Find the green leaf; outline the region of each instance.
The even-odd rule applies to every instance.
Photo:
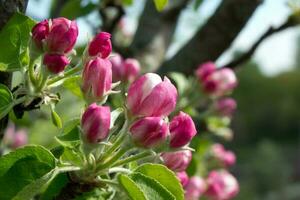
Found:
[[[81,156],[80,157],[81,153],[77,151],[75,151],[75,149],[70,148],[66,147],[65,146],[64,151],[60,158],[61,162],[71,163],[72,164],[76,166],[81,166],[84,161],[84,160]]]
[[[56,127],[61,128],[62,128],[62,122],[60,117],[53,108],[52,110],[51,108],[51,118],[52,122]]]
[[[152,178],[144,175],[140,173],[133,173],[129,176],[143,192],[147,200],[175,200],[176,198],[162,185],[159,182]]]
[[[132,5],[133,1],[134,0],[122,0],[122,4],[126,6]]]
[[[20,148],[0,158],[0,183],[1,187],[0,194],[1,200],[10,200],[27,186],[31,184],[35,181],[42,177],[53,169],[55,168],[55,159],[53,155],[46,149],[41,146],[33,145]]]
[[[22,65],[28,63],[28,46],[30,35],[31,28],[35,25],[35,21],[28,17],[20,13],[17,13],[12,16],[8,22],[3,28],[0,33],[0,46],[6,48],[1,48],[0,53],[0,71],[16,71],[21,69]]]
[[[81,83],[82,77],[78,75],[79,76],[73,76],[65,79],[63,83],[63,86],[71,92],[76,96],[82,99],[83,99],[83,96],[80,85],[81,85]]]
[[[62,145],[69,148],[72,148],[80,143],[80,132],[78,126],[80,124],[80,120],[79,118],[75,118],[65,123],[65,124],[59,136],[56,136],[56,140]]]
[[[177,90],[178,90],[179,94],[183,94],[184,92],[185,91],[186,91],[188,87],[190,87],[188,79],[184,76],[184,74],[176,72],[171,72],[173,73],[169,73],[171,74],[169,75],[171,79],[175,81]]]
[[[144,194],[134,181],[127,176],[127,175],[120,174],[118,177],[118,180],[121,185],[124,189],[129,197],[133,200],[147,200]]]
[[[58,175],[51,181],[51,183],[50,184],[42,195],[41,194],[40,200],[51,200],[55,199],[54,197],[58,195],[63,187],[69,182],[69,179],[67,173],[62,173]]]
[[[168,4],[168,0],[154,0],[155,5],[157,10],[160,11],[162,11],[167,4]]]
[[[124,111],[123,108],[119,108],[115,109],[115,110],[111,112],[111,117],[110,128],[112,128],[114,126],[115,122],[122,112]]]
[[[150,177],[154,179],[167,189],[167,190],[175,196],[177,200],[184,200],[184,192],[182,187],[174,172],[173,172],[163,165],[157,164],[143,164],[135,170],[135,172],[139,172],[148,177]]]
[[[0,119],[7,115],[12,108],[13,106],[13,96],[11,92],[8,87],[2,84],[0,84]]]
[[[60,16],[67,17],[65,18],[73,19],[84,16],[90,13],[97,8],[97,5],[92,3],[89,3],[83,6],[81,3],[83,1],[79,0],[73,0],[71,1],[67,1],[67,2],[63,7],[61,11]]]

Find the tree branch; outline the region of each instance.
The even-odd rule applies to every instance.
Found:
[[[172,58],[164,62],[159,69],[158,73],[165,74],[170,71],[178,71],[187,74],[192,73],[195,68],[201,63],[210,60],[214,61],[228,48],[246,24],[262,0],[223,0],[213,16],[211,17],[203,27],[199,29],[192,39]]]
[[[281,31],[299,24],[294,18],[295,17],[291,16],[280,26],[276,28],[272,27],[271,27],[258,39],[248,51],[244,53],[236,59],[223,66],[223,67],[234,68],[238,67],[239,66],[250,59],[260,44],[267,38],[275,33],[277,33]]]

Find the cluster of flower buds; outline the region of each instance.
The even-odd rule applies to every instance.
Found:
[[[86,100],[89,102],[95,102],[104,100],[109,92],[111,91],[112,87],[112,65],[108,57],[112,50],[111,39],[110,41],[111,35],[106,32],[101,32],[95,36],[88,46],[88,49],[84,65],[82,76],[83,82],[82,86],[82,90]]]
[[[41,52],[45,52],[43,59],[43,63],[47,68],[51,72],[55,74],[62,72],[65,68],[70,62],[66,55],[72,50],[76,42],[78,35],[78,29],[77,25],[75,21],[71,21],[65,18],[61,17],[60,18],[56,18],[52,20],[44,20],[35,25],[32,30],[32,40],[34,44],[36,49]]]
[[[204,91],[208,94],[215,97],[219,97],[227,94],[231,92],[237,85],[237,79],[234,72],[231,69],[227,68],[217,69],[217,68],[214,63],[210,62],[206,62],[208,63],[201,64],[196,71],[196,75],[199,80],[201,83]]]
[[[196,134],[196,129],[193,121],[190,116],[182,112],[173,118],[169,125],[165,122],[163,118],[166,117],[175,109],[177,96],[177,90],[166,76],[163,81],[159,75],[152,73],[148,73],[135,80],[129,87],[127,99],[127,106],[132,116],[141,118],[135,122],[130,129],[131,136],[134,142],[138,145],[147,148],[157,146],[166,142],[167,138],[170,138],[170,148],[179,148],[187,145]]]
[[[12,149],[15,149],[22,146],[26,145],[28,141],[27,131],[24,129],[15,130],[15,128],[14,124],[9,124],[9,125],[5,131],[3,140],[3,144],[8,147]]]
[[[139,61],[133,58],[131,58],[123,59],[121,55],[119,54],[115,54],[110,57],[111,64],[112,62],[112,67],[113,81],[117,81],[130,82],[134,81],[136,79],[140,72],[140,65]]]
[[[227,167],[229,167],[235,164],[236,160],[236,156],[235,155],[232,151],[228,150],[226,150],[222,144],[217,143],[213,145],[212,146],[210,152],[211,156],[222,166]]]

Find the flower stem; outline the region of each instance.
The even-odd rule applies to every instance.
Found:
[[[146,151],[142,152],[138,154],[128,157],[122,160],[120,160],[116,162],[111,166],[114,167],[122,165],[138,160],[148,156],[152,155],[152,152],[150,151]]]
[[[29,77],[32,84],[35,85],[36,83],[36,79],[34,69],[34,62],[31,58],[30,60],[29,65]]]
[[[112,165],[120,158],[125,154],[128,149],[129,148],[121,148],[120,150],[119,148],[119,152],[118,150],[112,157],[108,157],[110,158],[106,160],[108,161],[104,160],[104,163],[101,165],[102,164],[98,165],[97,170],[105,169]]]
[[[64,76],[57,76],[51,79],[50,78],[47,84],[48,86],[53,84],[61,80],[77,73],[82,69],[80,65],[81,65],[81,62],[79,62],[76,66],[64,73]]]

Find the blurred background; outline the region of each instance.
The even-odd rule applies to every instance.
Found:
[[[236,199],[247,200],[259,199],[266,200],[292,200],[300,199],[300,80],[300,29],[296,25],[270,36],[261,43],[255,51],[252,57],[237,67],[237,73],[239,80],[239,86],[233,94],[238,103],[238,109],[235,114],[232,126],[235,134],[233,141],[225,145],[230,149],[233,149],[237,155],[237,164],[233,169],[241,185],[241,192]],[[100,3],[96,0],[29,0],[26,14],[39,21],[50,17],[65,16],[76,18],[80,32],[77,46],[79,52],[86,43],[103,23],[101,16],[95,7]],[[286,21],[291,14],[292,10],[288,5],[288,0],[265,0],[257,8],[245,26],[231,44],[216,60],[217,66],[223,66],[250,49],[257,40],[272,26],[277,27]],[[221,0],[194,0],[189,2],[181,13],[179,17],[175,32],[166,51],[166,58],[172,58],[194,35],[199,28],[204,25],[215,12],[222,2]],[[25,118],[18,121],[19,126],[27,127],[30,137],[30,142],[43,144],[50,147],[53,143],[53,136],[57,134],[57,128],[48,123],[49,116],[45,116],[40,112],[26,113]],[[139,18],[143,12],[146,0],[135,0],[125,7],[125,14],[118,23],[115,41],[120,41],[125,46],[130,43],[138,26]],[[80,114],[80,102],[77,97],[68,92],[63,92],[64,101],[58,104],[57,109],[63,120]],[[17,84],[18,77],[16,74],[14,84]],[[145,66],[144,71],[150,68]],[[195,6],[198,2],[199,6]]]

